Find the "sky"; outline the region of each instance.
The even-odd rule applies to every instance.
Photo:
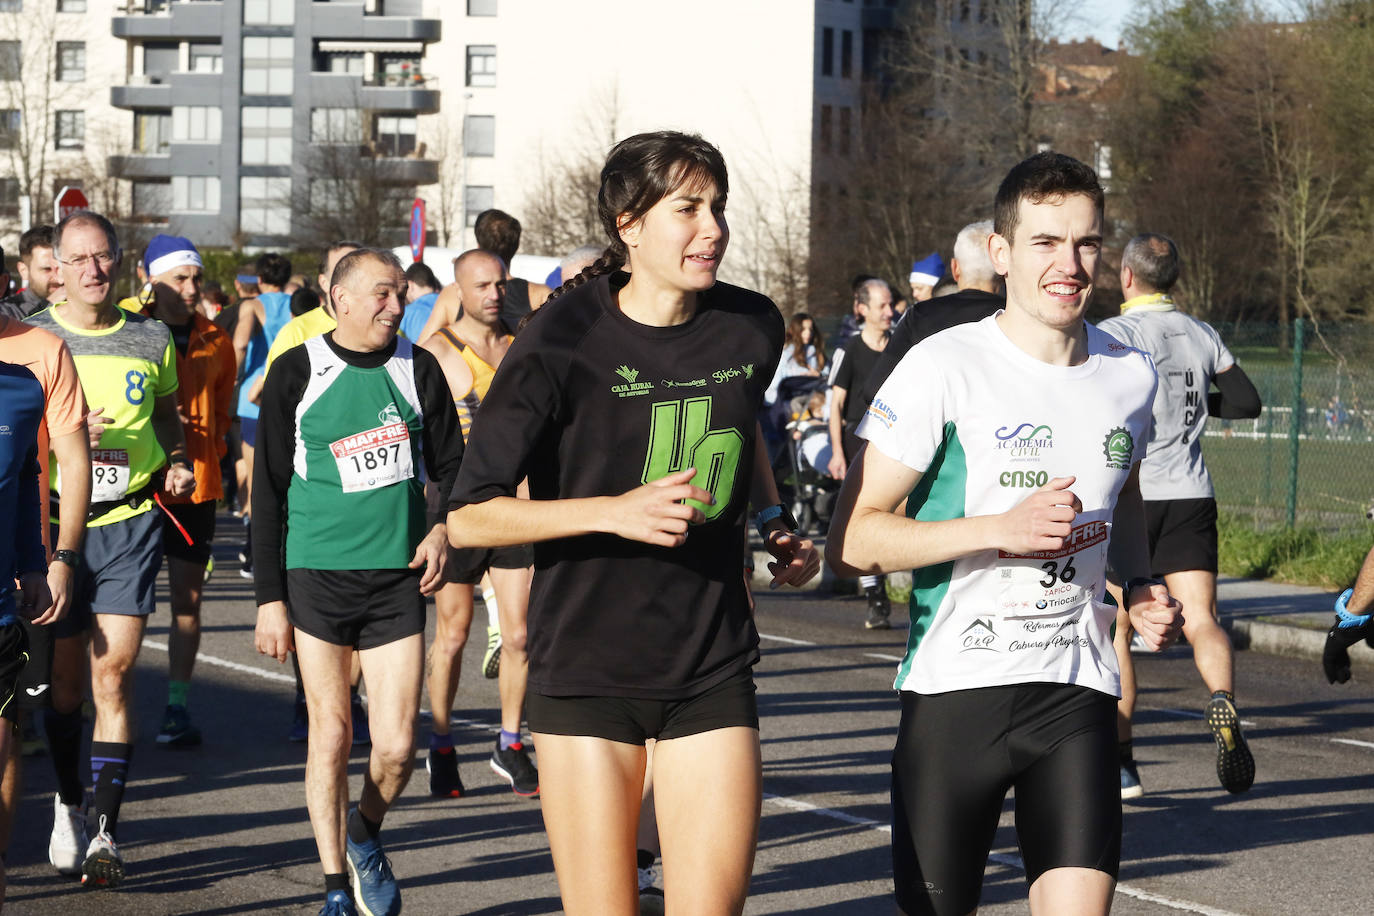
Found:
[[[1062,41],[1093,37],[1109,48],[1119,48],[1120,34],[1132,4],[1127,0],[1086,0],[1079,5],[1079,10],[1073,20],[1066,23],[1056,36]]]

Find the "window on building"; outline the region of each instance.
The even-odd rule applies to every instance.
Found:
[[[220,178],[215,176],[174,176],[171,181],[172,210],[179,212],[218,212],[220,208]]]
[[[852,119],[852,110],[847,106],[839,108],[838,149],[839,154],[843,156],[849,155],[851,150]]]
[[[151,78],[148,82],[164,82],[166,77],[180,69],[180,51],[178,42],[144,42],[143,47],[143,74]]]
[[[381,84],[391,86],[401,86],[412,85],[421,79],[421,57],[417,54],[395,55],[396,54],[377,55],[377,69]]]
[[[363,141],[361,113],[357,108],[316,108],[311,110],[311,142],[319,144],[359,144]]]
[[[466,225],[470,227],[475,225],[477,215],[484,211],[494,207],[494,188],[490,186],[479,186],[467,185],[464,189],[464,205],[466,217]]]
[[[87,0],[58,0],[57,5],[57,12],[79,13],[87,11]]]
[[[316,214],[343,212],[349,208],[349,202],[355,195],[350,193],[350,183],[356,189],[356,183],[351,183],[346,179],[323,178],[311,180],[309,202],[311,211]]]
[[[289,235],[291,230],[291,182],[289,178],[246,177],[240,178],[240,232],[275,235]]]
[[[362,75],[365,70],[365,57],[364,53],[346,52],[330,52],[322,55],[321,70],[329,73]]]
[[[463,154],[472,157],[489,157],[495,155],[495,117],[488,115],[469,115],[465,117],[463,144]]]
[[[853,71],[853,33],[849,30],[842,30],[841,37],[840,74],[842,78],[851,78]]]
[[[244,0],[243,7],[243,23],[251,24],[290,25],[294,23],[294,10],[295,0]]]
[[[829,105],[822,105],[820,109],[820,116],[819,137],[821,150],[828,153],[832,151],[833,145],[833,108]]]
[[[134,118],[133,151],[137,153],[148,155],[165,155],[169,153],[172,134],[172,116],[170,110],[135,111]]]
[[[173,127],[173,139],[177,142],[205,142],[218,143],[221,139],[222,112],[219,106],[177,106],[172,109]]]
[[[467,73],[466,86],[471,87],[494,87],[496,83],[496,47],[491,45],[468,45],[467,50]]]
[[[472,16],[497,16],[497,0],[467,0],[467,15]]]
[[[172,198],[170,181],[133,181],[132,186],[133,217],[142,222],[166,222],[168,213],[172,210]]]
[[[191,43],[189,51],[189,68],[192,73],[222,73],[222,44]]]
[[[821,76],[833,76],[834,70],[834,29],[826,26],[822,29],[821,50]]]
[[[293,90],[293,70],[294,60],[293,39],[289,37],[244,37],[243,42],[243,93],[253,95],[290,95]]]
[[[17,216],[19,207],[19,183],[17,179],[11,178],[0,178],[0,215],[11,216]],[[4,6],[0,4],[0,11],[4,10]]]
[[[241,163],[247,165],[290,165],[292,161],[292,109],[288,107],[243,107],[241,111]]]
[[[0,41],[0,80],[17,80],[21,78],[22,68],[22,43],[17,40]]]
[[[0,12],[22,12],[22,0],[0,0]]]
[[[0,109],[0,149],[13,149],[19,141],[22,124],[21,112],[17,109]]]
[[[78,110],[60,110],[56,112],[55,125],[55,145],[58,150],[79,150],[84,148],[84,111]]]
[[[374,121],[374,147],[378,155],[389,157],[403,157],[412,154],[416,148],[416,135],[417,119],[412,116],[377,116]]]
[[[84,81],[86,68],[86,47],[85,42],[70,42],[58,41],[57,46],[57,59],[56,80],[60,82],[77,82]]]

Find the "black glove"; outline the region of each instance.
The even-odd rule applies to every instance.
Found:
[[[1328,632],[1322,656],[1323,671],[1331,684],[1346,683],[1351,677],[1351,665],[1348,648],[1362,639],[1374,641],[1374,618],[1367,614],[1362,616],[1351,615],[1344,608],[1352,592],[1348,588],[1336,601],[1337,616],[1334,624]]]

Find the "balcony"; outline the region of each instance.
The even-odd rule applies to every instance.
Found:
[[[128,85],[110,87],[110,96],[112,107],[128,109],[155,108],[170,108],[172,103],[172,88],[166,76],[132,76]]]
[[[403,15],[368,14],[362,4],[331,2],[311,4],[311,33],[315,39],[336,39],[370,41],[409,41],[436,42],[441,38],[442,24],[440,20]]]
[[[440,96],[435,79],[417,74],[406,77],[395,74],[382,74],[367,80],[357,75],[315,72],[311,74],[311,104],[315,107],[349,107],[372,111],[403,112],[426,114],[438,112],[440,107]]]
[[[389,184],[408,185],[424,185],[437,183],[439,179],[439,165],[438,161],[416,158],[381,158],[376,161],[376,174],[379,181]]]
[[[172,157],[168,155],[148,155],[133,153],[122,155],[112,155],[107,158],[108,175],[124,179],[155,179],[170,178],[172,174]]]
[[[168,3],[145,0],[131,0],[124,5],[123,14],[112,18],[112,33],[116,38],[137,39],[168,38],[184,39],[203,38],[221,38],[224,33],[224,3],[205,0],[182,0]]]

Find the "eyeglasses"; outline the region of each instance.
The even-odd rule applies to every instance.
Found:
[[[62,260],[63,265],[82,271],[93,262],[103,269],[111,266],[115,260],[115,254],[108,251],[103,251],[90,255],[84,255]]]

